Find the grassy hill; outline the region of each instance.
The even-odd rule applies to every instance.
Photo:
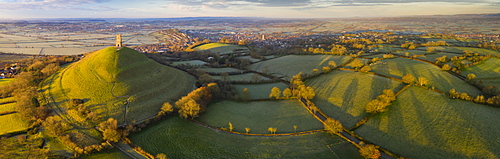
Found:
[[[219,43],[207,43],[209,44],[205,44],[192,48],[196,51],[203,51],[207,50],[212,52],[215,53],[226,54],[233,53],[233,50],[238,49],[248,50],[248,48],[243,46],[235,45],[231,44]]]
[[[194,78],[186,73],[179,70],[162,65],[148,58],[135,50],[128,48],[123,48],[119,50],[113,47],[109,47],[104,49],[90,54],[82,60],[67,67],[44,81],[42,88],[48,96],[52,97],[59,108],[60,112],[66,112],[65,104],[70,98],[83,99],[85,103],[92,111],[97,113],[101,120],[111,117],[117,119],[121,122],[134,120],[139,121],[155,115],[159,110],[162,103],[168,101],[172,102],[186,94],[193,88]],[[76,121],[83,120],[69,111],[69,115]]]
[[[452,89],[455,89],[460,92],[466,92],[473,95],[481,95],[482,93],[477,88],[454,76],[440,69],[440,68],[427,63],[409,59],[397,58],[392,59],[385,59],[381,61],[385,62],[371,66],[373,72],[392,77],[401,79],[404,75],[410,74],[417,78],[419,77],[423,77],[430,81],[427,86],[431,87],[435,87],[435,89],[445,92],[447,92]]]
[[[387,112],[377,115],[355,131],[359,135],[365,139],[387,149],[392,152],[396,153],[409,158],[498,158],[500,155],[500,135],[498,131],[500,127],[497,121],[500,121],[500,109],[493,107],[477,104],[461,100],[452,99],[444,95],[421,88],[415,87],[410,87],[398,96],[397,99]]]
[[[377,97],[385,89],[391,89],[395,92],[399,91],[404,85],[400,82],[373,75],[358,72],[340,71],[335,71],[306,81],[306,85],[313,87],[317,96],[312,101],[326,114],[338,120],[346,127],[352,127],[359,121],[368,115],[365,111],[365,104]]]

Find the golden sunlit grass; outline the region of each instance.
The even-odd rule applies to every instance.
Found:
[[[0,105],[0,113],[2,112],[11,111],[15,111],[16,109],[16,103],[8,103],[10,104],[6,104]]]
[[[250,65],[248,69],[260,72],[264,72],[270,74],[275,74],[275,76],[283,76],[284,80],[289,80],[292,76],[297,74],[300,72],[311,74],[313,69],[317,69],[321,71],[323,66],[328,66],[329,61],[335,61],[336,65],[340,65],[348,61],[352,57],[346,56],[322,55],[289,55],[286,56],[261,62]]]
[[[12,114],[4,115],[0,116],[0,135],[2,135],[6,133],[8,133],[26,130],[28,127],[28,123],[27,123],[21,119],[21,117],[19,113],[16,113]]]
[[[233,53],[233,50],[238,49],[244,49],[248,50],[248,48],[243,46],[235,45],[231,44],[219,43],[207,43],[209,44],[205,44],[192,48],[196,51],[203,51],[208,50],[214,53],[218,53],[223,54]]]
[[[471,95],[480,95],[482,94],[480,90],[464,81],[442,70],[438,67],[430,64],[414,60],[401,58],[396,58],[392,59],[388,59],[382,60],[387,63],[378,64],[371,66],[373,72],[392,77],[398,78],[400,79],[407,74],[410,74],[417,78],[422,77],[426,78],[430,82],[427,86],[431,88],[433,87],[438,90],[445,92],[447,92],[452,89],[455,89],[460,92],[466,92]]]
[[[0,103],[12,102],[16,100],[15,99],[14,97],[9,97],[7,98],[0,98]]]
[[[129,100],[128,106],[127,121],[135,120],[139,121],[155,115],[163,102],[168,101],[173,102],[190,91],[193,87],[194,78],[186,73],[179,70],[161,65],[153,61],[136,51],[128,48],[123,48],[118,51],[113,46],[90,54],[84,59],[71,65],[47,79],[41,88],[58,102],[60,107],[64,107],[63,102],[73,98],[86,100],[85,105],[90,106],[91,110],[97,113],[102,120],[111,117],[123,122],[126,104]]]
[[[451,99],[444,95],[437,93],[418,87],[410,87],[397,97],[397,99],[390,108],[388,112],[377,115],[355,131],[359,135],[365,139],[387,149],[392,152],[396,152],[403,156],[411,158],[498,158],[500,150],[500,134],[497,133],[500,128],[497,122],[500,120],[500,109],[496,108],[455,99]]]
[[[349,128],[355,125],[359,121],[368,115],[365,111],[365,105],[382,93],[383,89],[391,89],[395,92],[399,91],[404,85],[400,82],[373,75],[358,72],[340,71],[332,71],[334,72],[306,81],[306,85],[313,87],[317,96],[312,100],[325,114],[338,120],[346,127]]]

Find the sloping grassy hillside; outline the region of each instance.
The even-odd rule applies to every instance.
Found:
[[[355,125],[359,121],[368,115],[365,111],[365,105],[370,101],[374,99],[381,94],[384,89],[391,89],[395,92],[399,91],[404,85],[403,83],[378,76],[358,72],[340,71],[335,71],[306,81],[306,85],[313,87],[317,96],[312,100],[316,105],[322,111],[327,115],[340,121],[344,126],[349,128]]]
[[[155,115],[159,110],[163,102],[168,101],[172,102],[186,94],[193,88],[194,78],[186,73],[176,69],[164,66],[149,59],[137,51],[128,48],[124,48],[117,50],[113,46],[90,54],[85,59],[73,64],[61,71],[50,77],[45,81],[42,89],[46,90],[45,93],[52,97],[63,112],[65,110],[63,102],[65,102],[72,98],[81,99],[85,100],[85,105],[90,107],[92,111],[96,112],[101,119],[112,117],[122,122],[135,120],[139,121]]]
[[[203,51],[207,50],[213,52],[213,53],[217,53],[224,54],[233,53],[233,50],[237,49],[241,49],[248,50],[248,48],[243,46],[235,45],[231,44],[219,43],[207,43],[209,44],[205,44],[192,48],[196,51]]]
[[[28,123],[21,119],[21,117],[19,113],[12,113],[14,114],[2,115],[0,117],[0,135],[7,134],[5,133],[10,133],[14,132],[21,131],[28,129]]]
[[[408,158],[496,158],[500,157],[500,135],[498,131],[500,128],[498,121],[500,121],[500,109],[494,107],[482,105],[456,99],[451,99],[441,94],[417,87],[410,87],[398,96],[387,112],[375,116],[354,132],[365,139],[389,150],[390,151]]]
[[[435,89],[445,92],[447,92],[452,89],[455,89],[460,92],[466,92],[472,95],[481,95],[482,93],[477,88],[458,78],[442,70],[438,67],[431,64],[426,63],[414,60],[401,58],[396,58],[392,59],[385,59],[383,60],[385,63],[376,64],[371,66],[373,72],[392,77],[401,79],[404,75],[410,74],[417,78],[422,77],[426,78],[429,81],[427,86],[431,87],[435,87]]]
[[[498,58],[490,58],[480,64],[469,67],[461,73],[461,74],[465,76],[469,74],[470,73],[472,73],[476,75],[478,79],[483,78],[487,78],[500,77],[500,59]]]

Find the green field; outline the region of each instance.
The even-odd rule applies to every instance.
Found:
[[[340,65],[348,61],[352,57],[346,56],[322,55],[290,55],[282,57],[261,62],[250,65],[248,69],[269,74],[273,74],[275,76],[288,80],[293,76],[301,72],[311,74],[313,69],[318,69],[320,72],[323,66],[328,66],[329,61],[335,61],[336,65]]]
[[[471,73],[475,74],[477,77],[477,79],[486,78],[493,78],[495,77],[500,78],[500,59],[498,58],[490,58],[480,64],[469,67],[465,70],[460,73],[465,76]]]
[[[0,135],[2,135],[8,133],[20,131],[27,130],[27,129],[29,125],[25,121],[21,119],[21,117],[19,113],[13,113],[15,114],[1,115],[0,118]]]
[[[66,110],[62,103],[72,98],[83,99],[86,105],[103,120],[112,117],[122,122],[135,120],[138,121],[154,116],[159,110],[163,102],[167,101],[172,102],[189,92],[193,88],[194,78],[186,73],[176,69],[164,66],[153,61],[134,50],[127,48],[123,48],[118,51],[113,47],[109,47],[100,51],[87,55],[86,58],[69,66],[61,71],[46,79],[41,88],[45,90],[45,94],[55,99],[62,111]],[[69,114],[72,118],[79,122],[83,120],[69,112]]]
[[[428,86],[444,92],[447,92],[452,89],[455,89],[460,92],[466,92],[472,95],[478,95],[482,94],[480,90],[464,81],[442,70],[438,67],[430,64],[414,60],[407,59],[401,58],[395,58],[393,59],[387,59],[381,60],[387,63],[385,64],[377,64],[371,66],[373,72],[392,77],[400,79],[407,74],[410,74],[417,78],[422,77],[426,78],[429,82]]]
[[[234,127],[233,131],[245,133],[245,127],[250,128],[251,129],[250,133],[255,134],[269,134],[268,127],[277,127],[277,133],[294,133],[294,125],[297,125],[297,132],[323,129],[323,124],[315,118],[303,107],[299,101],[295,100],[280,100],[278,101],[241,102],[227,101],[223,101],[209,105],[206,112],[198,118],[199,121],[215,127],[223,127],[228,128],[228,122],[232,123]]]
[[[196,66],[200,66],[206,64],[206,62],[198,60],[193,60],[189,61],[177,61],[172,63],[173,66],[177,66],[182,64],[187,65]]]
[[[373,47],[372,50],[378,50],[378,52],[385,52],[383,53],[392,52],[397,50],[401,50],[405,48],[401,48],[398,46],[393,47],[385,46],[383,47]]]
[[[250,99],[268,99],[272,88],[274,87],[278,87],[282,91],[289,86],[283,83],[268,83],[266,84],[233,84],[234,88],[235,87],[237,95],[241,95],[242,91],[244,88],[248,88],[248,89],[250,93]]]
[[[148,128],[136,134],[131,135],[130,138],[134,144],[142,147],[143,149],[152,154],[164,153],[170,158],[174,159],[179,158],[360,158],[357,148],[339,137],[330,135],[322,132],[307,135],[295,136],[282,136],[270,137],[248,136],[237,135],[216,131],[176,117],[172,117]]]
[[[8,104],[4,104],[0,105],[0,113],[2,112],[11,111],[15,111],[16,109],[16,103],[10,103]]]
[[[436,62],[436,58],[440,57],[445,56],[448,58],[451,58],[455,56],[460,56],[459,54],[445,53],[435,53],[431,54],[427,54],[424,56],[420,56],[416,58],[428,61],[435,62]]]
[[[196,51],[206,51],[206,50],[210,51],[214,53],[224,54],[228,54],[233,53],[233,50],[238,49],[248,50],[248,48],[243,46],[235,45],[231,44],[219,43],[207,43],[209,44],[205,44],[192,48]]]
[[[463,53],[464,50],[471,51],[475,53],[478,53],[484,55],[488,55],[499,56],[500,54],[500,52],[498,51],[491,50],[487,49],[480,48],[466,47],[453,47],[443,46],[439,46],[434,48],[438,49],[437,50],[441,51],[450,52],[459,53]]]
[[[251,61],[252,62],[257,62],[261,61],[261,59],[257,59],[250,56],[241,56],[237,58],[247,59]]]
[[[316,104],[319,109],[329,116],[340,121],[347,128],[353,127],[356,123],[368,115],[365,111],[365,105],[370,101],[374,99],[381,94],[384,89],[391,89],[395,92],[399,91],[404,85],[400,82],[381,77],[363,73],[344,71],[333,71],[331,73],[306,81],[306,85],[313,87],[317,96],[312,101]]]
[[[469,67],[465,70],[461,72],[462,75],[466,76],[471,73],[475,74],[477,77],[474,79],[482,81],[485,86],[495,86],[499,88],[500,88],[500,59],[496,58],[490,58],[480,64]]]
[[[418,55],[423,55],[428,53],[424,50],[425,51],[419,50],[403,50],[405,51],[401,51],[393,52],[401,55],[406,55],[407,51],[409,54],[409,56]]]
[[[389,107],[389,111],[385,113],[377,115],[355,131],[359,135],[365,139],[387,149],[392,152],[410,158],[496,158],[500,157],[500,135],[498,131],[500,127],[498,123],[500,119],[500,109],[456,99],[450,99],[444,95],[421,88],[415,87],[410,87],[397,97],[393,105]]]
[[[223,72],[232,73],[242,73],[243,71],[241,70],[229,67],[224,67],[226,68],[200,68],[196,70],[203,71],[204,71],[208,73],[225,73]]]
[[[20,55],[10,54],[0,54],[0,63],[7,62],[11,62],[18,61],[24,59],[33,58],[33,56]],[[0,67],[2,67],[2,69],[4,65],[2,64]]]
[[[93,154],[89,156],[84,156],[81,158],[88,159],[132,159],[131,157],[125,154],[119,150],[117,149],[119,148],[115,148],[108,150],[104,150],[100,152]]]
[[[252,77],[258,77],[259,81],[267,81],[272,80],[268,78],[254,73],[244,73],[246,74],[231,75],[229,76],[229,80],[227,81],[231,81],[248,82],[256,82],[252,80]],[[212,78],[220,80],[224,80],[223,76],[211,76]]]

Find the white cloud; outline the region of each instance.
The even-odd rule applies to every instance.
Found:
[[[111,0],[8,0],[6,1],[0,1],[0,9],[5,10],[60,10],[66,10],[70,9],[85,10],[94,10],[93,8],[89,8],[79,7],[79,6],[87,4],[89,4],[107,2]]]

